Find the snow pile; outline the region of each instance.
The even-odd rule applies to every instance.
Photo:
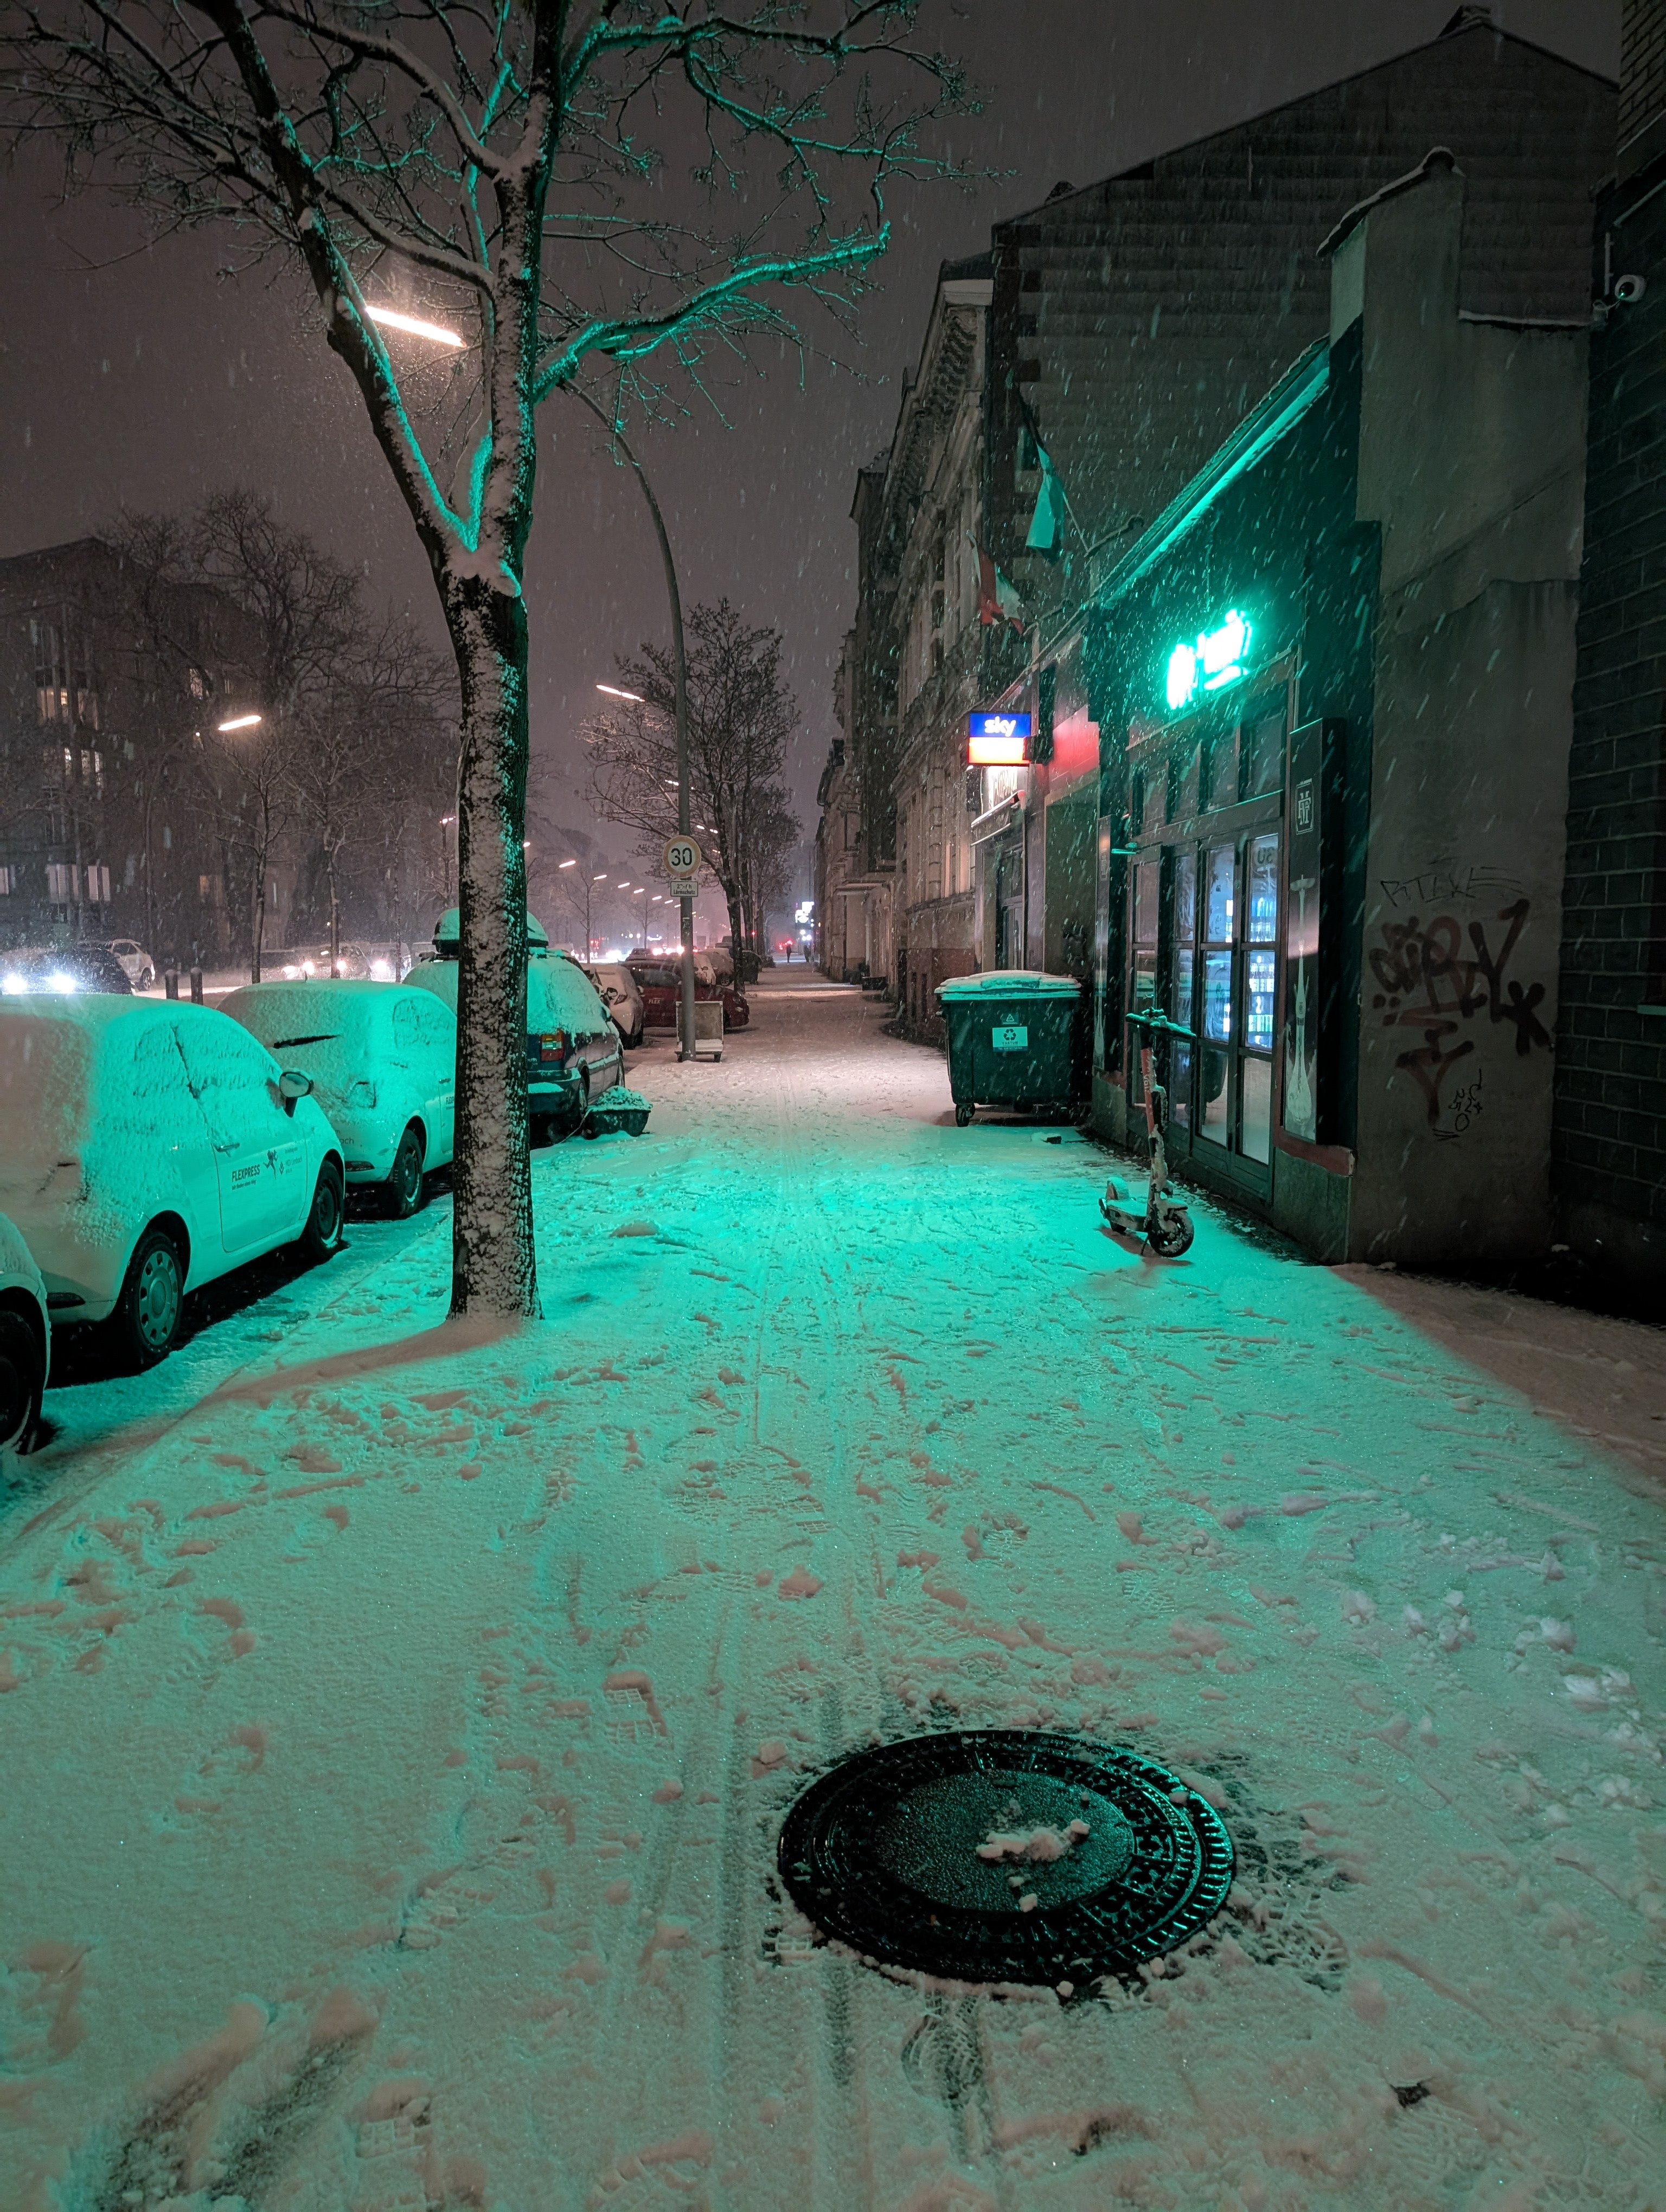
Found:
[[[1043,1825],[1022,1832],[990,1832],[986,1840],[976,1846],[976,1856],[991,1862],[1014,1861],[1048,1863],[1059,1861],[1090,1834],[1089,1824],[1078,1818],[1063,1829]]]
[[[652,1102],[641,1093],[621,1084],[615,1084],[592,1102],[591,1111],[595,1114],[616,1111],[651,1111]]]

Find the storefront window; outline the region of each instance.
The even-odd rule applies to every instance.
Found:
[[[1247,1158],[1265,1164],[1270,1158],[1272,1060],[1245,1055],[1242,1064],[1242,1103],[1239,1149]]]
[[[1233,918],[1235,900],[1236,847],[1229,843],[1210,848],[1205,858],[1205,941],[1213,944],[1229,944],[1234,941]]]
[[[1248,849],[1246,917],[1247,963],[1244,1044],[1252,1050],[1271,1052],[1274,1036],[1278,909],[1278,839],[1274,834],[1252,838]]]

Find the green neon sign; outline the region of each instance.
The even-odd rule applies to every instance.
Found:
[[[1165,699],[1170,710],[1185,707],[1201,693],[1213,692],[1242,678],[1252,628],[1239,611],[1231,610],[1216,629],[1199,635],[1194,641],[1177,644],[1167,659]]]

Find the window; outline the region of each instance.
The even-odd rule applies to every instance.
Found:
[[[86,897],[89,902],[104,905],[110,902],[110,872],[106,864],[94,864],[88,866],[85,872]]]
[[[9,866],[0,866],[0,896],[11,896],[16,888],[14,870]]]
[[[214,878],[209,874],[200,874],[198,879],[199,898],[205,901],[211,896]]]
[[[69,690],[61,635],[56,623],[31,618],[30,635],[33,657],[38,719],[42,724],[69,720]]]
[[[1245,726],[1243,735],[1244,769],[1243,795],[1247,799],[1260,797],[1280,789],[1283,778],[1284,750],[1284,716],[1282,708]]]
[[[1203,805],[1207,811],[1234,805],[1238,799],[1238,732],[1236,728],[1219,733],[1209,742],[1205,750]]]
[[[61,905],[73,902],[76,896],[78,871],[73,866],[66,864],[49,863],[46,869],[49,902]]]

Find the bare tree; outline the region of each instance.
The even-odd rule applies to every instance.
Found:
[[[230,872],[240,879],[247,910],[251,979],[261,980],[271,862],[296,830],[319,840],[332,911],[332,956],[339,949],[340,857],[372,825],[383,852],[406,841],[412,808],[386,805],[404,770],[410,799],[433,799],[431,765],[450,684],[409,623],[374,617],[365,605],[361,578],[278,518],[270,499],[245,489],[212,496],[189,516],[125,514],[109,535],[120,553],[135,646],[162,695],[194,710],[151,751],[144,793],[147,884],[155,873],[149,825],[155,796],[185,768]]]
[[[687,622],[687,709],[695,835],[725,891],[733,947],[757,949],[760,895],[779,872],[784,854],[801,835],[781,781],[785,742],[796,720],[796,704],[781,674],[781,637],[773,628],[750,628],[726,599],[693,609]],[[658,858],[658,843],[678,829],[675,726],[676,670],[668,651],[645,644],[637,658],[620,662],[621,683],[645,702],[598,714],[585,726],[590,756],[590,796],[599,814],[641,831],[643,855]]]
[[[461,756],[458,807],[461,960],[453,1310],[538,1311],[526,1132],[524,805],[528,750],[527,621],[520,580],[534,501],[538,402],[597,371],[655,397],[655,361],[676,368],[757,331],[793,336],[780,303],[784,287],[847,308],[890,234],[885,197],[892,179],[943,168],[924,147],[923,124],[969,106],[959,70],[916,36],[916,0],[698,0],[678,8],[654,0],[13,0],[0,54],[11,133],[49,132],[70,149],[73,175],[120,190],[167,224],[239,223],[255,250],[277,246],[306,268],[331,345],[350,369],[433,570],[461,683]],[[384,332],[372,304],[451,323],[459,342],[442,356]],[[845,174],[866,185],[866,201],[842,219],[833,195]]]

